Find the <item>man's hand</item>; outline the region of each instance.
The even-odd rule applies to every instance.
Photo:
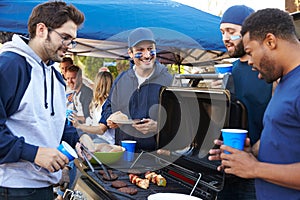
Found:
[[[143,133],[144,134],[152,133],[157,131],[157,122],[151,119],[143,119],[143,120],[137,123],[134,123],[132,126],[137,130]]]
[[[210,149],[209,152],[210,156],[207,158],[212,161],[221,160],[221,153],[223,153],[223,149],[222,151],[219,147],[218,149]],[[250,139],[248,138],[246,138],[244,146],[244,151],[250,153],[252,152],[250,143]],[[215,141],[214,139],[214,144],[219,146],[223,145],[223,141],[221,140],[216,139]],[[219,171],[223,170],[224,166],[220,166],[217,168]]]
[[[225,170],[223,171],[228,174],[233,174],[242,178],[256,178],[255,176],[255,172],[256,166],[258,162],[257,160],[252,153],[235,149],[228,146],[223,145],[220,147],[222,151],[227,151],[231,154],[221,153],[220,157],[222,160],[222,164],[221,168]]]
[[[79,157],[83,160],[84,160],[83,152],[81,148],[81,144],[78,142],[75,147],[76,150]],[[89,160],[93,159],[92,158],[90,154],[86,154],[86,155],[88,159]],[[94,153],[95,149],[90,149],[89,148],[90,152]]]
[[[64,167],[69,161],[67,157],[65,155],[55,148],[51,148],[39,147],[35,158],[34,163],[35,163],[40,166],[47,169],[47,170],[51,172],[55,172],[59,170],[64,168]]]

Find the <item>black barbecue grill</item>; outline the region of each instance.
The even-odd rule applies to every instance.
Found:
[[[174,163],[170,163],[162,158],[161,155],[157,155],[152,153],[142,152],[135,161],[134,163],[129,163],[121,161],[111,166],[113,173],[118,175],[118,179],[126,182],[128,186],[136,188],[139,191],[134,195],[130,195],[120,192],[111,186],[112,181],[105,180],[98,172],[102,168],[98,167],[95,167],[95,172],[93,172],[88,168],[84,170],[84,174],[81,178],[99,196],[99,199],[115,200],[120,199],[128,200],[132,199],[139,200],[145,200],[149,195],[157,193],[175,192],[188,195],[192,193],[192,195],[207,200],[216,199],[217,192],[222,188],[224,176],[220,173],[215,174],[215,170],[211,170],[205,169],[202,173],[198,173],[193,170],[185,169]],[[130,183],[129,178],[129,174],[132,169],[141,173],[139,175],[142,179],[146,171],[154,171],[167,179],[167,186],[163,187],[150,183],[149,189],[143,189],[138,187],[134,184]],[[162,168],[158,169],[160,165]]]
[[[138,189],[138,193],[134,195],[128,195],[119,192],[111,186],[111,181],[106,181],[100,176],[93,172],[88,168],[84,169],[84,174],[81,178],[89,188],[93,190],[100,199],[125,199],[145,200],[149,195],[157,193],[174,193],[191,194],[204,200],[208,200],[217,199],[217,194],[222,190],[225,177],[224,173],[217,171],[218,162],[207,160],[209,149],[214,148],[213,139],[220,137],[220,130],[224,127],[229,126],[230,120],[230,106],[231,108],[230,94],[227,89],[221,88],[217,89],[188,87],[162,87],[160,95],[160,103],[158,122],[157,147],[163,153],[151,152],[146,152],[136,153],[134,162],[120,161],[107,167],[112,169],[114,173],[118,175],[118,180],[123,180],[129,185]],[[128,173],[132,169],[141,171],[140,177],[143,178],[146,171],[154,171],[167,179],[167,187],[159,187],[153,184],[147,189],[142,189],[130,183]],[[100,167],[95,167],[95,171],[100,170]]]

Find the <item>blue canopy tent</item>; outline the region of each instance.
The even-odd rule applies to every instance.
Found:
[[[192,65],[209,62],[220,59],[226,50],[222,42],[219,27],[220,18],[197,9],[169,0],[149,0],[145,1],[135,0],[88,0],[84,1],[76,0],[66,0],[67,3],[71,3],[85,13],[86,19],[84,25],[78,32],[78,36],[77,40],[79,44],[71,53],[78,55],[113,58],[120,59],[127,59],[127,37],[130,30],[139,27],[148,27],[152,29],[156,37],[158,50],[158,57],[162,63],[170,63]],[[44,1],[34,0],[2,0],[0,3],[0,31],[13,32],[27,34],[27,21],[33,7]]]

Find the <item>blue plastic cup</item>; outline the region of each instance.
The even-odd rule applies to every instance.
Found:
[[[67,109],[66,112],[67,123],[70,127],[71,124],[71,120],[70,122],[69,117],[73,112],[73,110],[69,109]]]
[[[64,141],[62,141],[62,142],[57,148],[58,150],[68,157],[69,161],[71,161],[75,159],[76,158],[78,158],[78,156],[76,152],[69,144]]]
[[[134,157],[135,148],[136,144],[136,141],[128,140],[124,140],[122,141],[121,142],[121,146],[125,148],[127,150],[124,152],[124,156],[123,157],[125,161],[133,161]]]
[[[234,65],[230,64],[216,64],[215,66],[214,64],[215,71],[216,73],[221,74],[231,73],[232,71],[232,66]]]
[[[239,129],[222,129],[221,132],[222,132],[223,140],[224,144],[231,147],[241,150],[245,149],[244,148],[244,143],[247,136],[248,131],[247,130]],[[225,151],[225,153],[229,154],[229,152]]]

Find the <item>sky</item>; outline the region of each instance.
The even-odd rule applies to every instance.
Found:
[[[284,10],[285,8],[285,1],[283,0],[174,0],[174,1],[194,7],[201,10],[218,16],[222,16],[223,12],[229,7],[233,5],[241,5],[243,4],[252,8],[255,10],[257,10],[265,8],[278,8]]]

